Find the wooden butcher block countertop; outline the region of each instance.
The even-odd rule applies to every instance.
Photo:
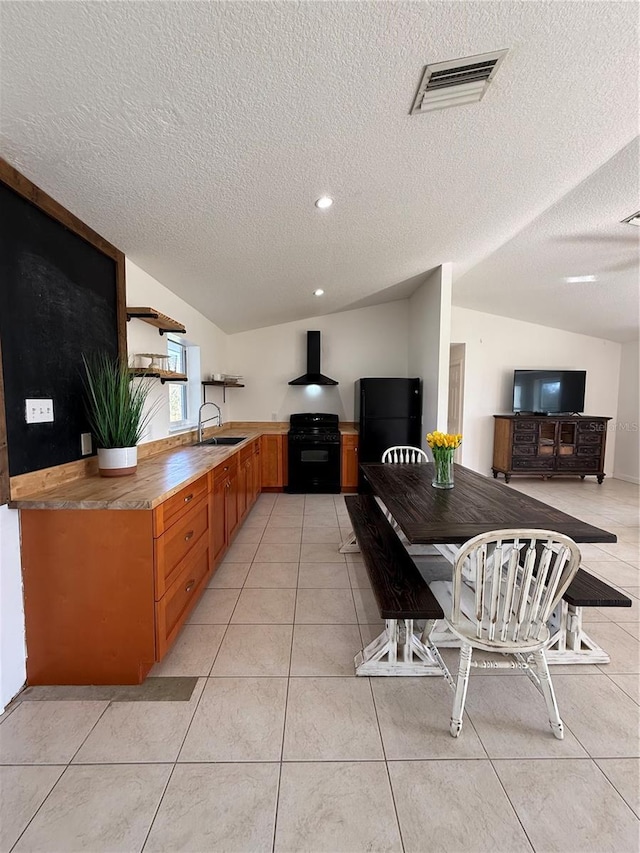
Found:
[[[152,509],[235,454],[261,435],[262,431],[242,431],[224,431],[225,436],[238,435],[247,435],[247,440],[232,446],[216,446],[212,445],[186,446],[164,452],[139,462],[136,474],[128,476],[112,478],[96,475],[62,484],[46,491],[12,501],[12,506],[23,509]]]
[[[45,490],[22,496],[9,502],[11,507],[25,510],[44,509],[116,509],[130,510],[134,509],[151,510],[244,448],[253,441],[264,434],[286,434],[289,426],[271,428],[234,426],[233,430],[226,428],[216,436],[246,436],[246,440],[231,446],[200,445],[196,446],[185,445],[174,449],[165,451],[139,461],[136,474],[123,477],[102,477],[97,474],[70,481]],[[357,430],[346,426],[339,429],[343,435],[357,434]]]

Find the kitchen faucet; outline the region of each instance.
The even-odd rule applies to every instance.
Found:
[[[203,439],[203,428],[204,424],[217,418],[219,427],[223,426],[221,409],[216,403],[206,401],[199,408],[198,416],[197,437],[198,443],[201,443]],[[211,417],[204,420],[202,418],[202,409],[208,405],[213,405],[217,410],[217,415]]]

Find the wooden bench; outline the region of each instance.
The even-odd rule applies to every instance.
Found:
[[[435,647],[456,647],[460,642],[442,625],[431,633],[430,642],[426,630],[445,615],[426,582],[373,496],[359,496],[345,498],[354,531],[371,583],[381,617],[387,621],[385,631],[356,657],[356,673],[364,675],[393,675],[442,674],[437,668],[439,656]],[[583,629],[583,607],[630,607],[632,602],[628,596],[581,568],[565,593],[550,622],[553,639],[547,651],[549,664],[579,664],[608,663],[611,657]],[[456,547],[440,546],[440,551],[450,562],[455,559]],[[415,632],[415,620],[426,620],[427,625],[420,638]]]
[[[429,633],[436,620],[444,619],[444,612],[373,496],[367,495],[355,495],[345,497],[345,502],[379,610],[381,618],[385,619],[385,630],[355,657],[356,675],[442,675],[446,672],[436,648],[429,640]],[[414,620],[426,620],[426,625],[421,637],[414,633]]]
[[[553,639],[546,653],[549,664],[561,664],[581,663],[590,664],[610,662],[610,655],[585,633],[583,626],[583,607],[632,607],[632,600],[623,593],[580,567],[564,595],[561,603],[556,609],[550,621]]]
[[[546,651],[548,664],[605,664],[610,662],[610,655],[585,632],[583,625],[583,607],[630,607],[633,603],[628,596],[588,572],[584,569],[580,568],[565,593],[562,600],[556,608],[549,622],[552,638],[551,642]],[[431,635],[431,641],[441,647],[458,647],[460,642],[448,630],[445,626],[439,626]]]

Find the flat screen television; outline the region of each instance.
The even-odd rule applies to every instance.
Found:
[[[557,414],[580,413],[584,411],[586,371],[572,370],[514,370],[513,411],[541,414]]]

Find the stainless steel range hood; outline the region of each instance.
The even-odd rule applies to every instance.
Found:
[[[338,385],[338,382],[324,375],[320,371],[321,358],[320,345],[320,331],[307,331],[307,372],[287,384],[292,385]]]

